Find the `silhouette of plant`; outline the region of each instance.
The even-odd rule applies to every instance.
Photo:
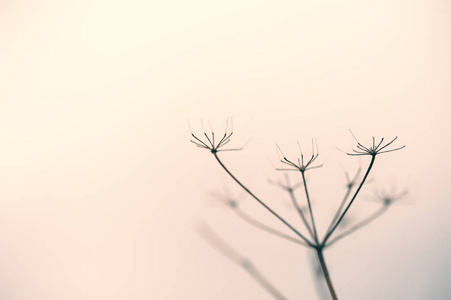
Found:
[[[221,199],[229,207],[244,221],[261,230],[314,250],[317,256],[318,262],[332,299],[338,299],[324,256],[324,250],[354,232],[369,224],[386,212],[391,205],[403,197],[408,192],[392,193],[381,192],[376,194],[376,200],[382,204],[373,214],[354,224],[344,228],[344,219],[368,178],[378,155],[400,150],[406,147],[389,148],[396,141],[397,137],[384,144],[384,137],[377,142],[373,136],[371,146],[365,146],[359,142],[355,135],[350,131],[356,143],[356,149],[352,147],[352,152],[344,152],[349,156],[370,156],[371,159],[362,178],[360,180],[361,167],[352,178],[346,172],[346,192],[322,239],[317,230],[305,173],[310,170],[319,168],[323,165],[313,165],[319,156],[319,149],[316,141],[312,140],[311,154],[306,159],[298,141],[300,156],[295,160],[289,160],[283,153],[281,148],[276,144],[278,150],[281,156],[280,162],[290,168],[275,168],[280,171],[292,171],[299,172],[301,176],[301,182],[292,186],[286,175],[285,183],[270,181],[271,184],[275,185],[288,193],[295,209],[303,223],[308,235],[302,233],[271,208],[244,185],[224,164],[217,154],[222,151],[237,151],[245,147],[225,149],[223,147],[230,142],[233,131],[233,120],[227,120],[225,132],[219,141],[215,141],[215,135],[210,125],[211,132],[207,134],[202,122],[203,136],[196,136],[191,130],[192,142],[199,147],[210,151],[218,163],[224,170],[242,189],[295,234],[296,238],[274,229],[260,221],[252,217],[241,209],[237,200],[229,197]],[[265,279],[263,284],[259,279],[254,278],[277,299],[287,299]],[[307,209],[302,208],[295,195],[294,190],[302,186],[303,188],[307,204]],[[208,240],[224,253],[225,246],[219,248],[218,238],[212,238],[210,233]],[[341,230],[336,233],[339,226]],[[239,257],[238,253],[233,257]]]

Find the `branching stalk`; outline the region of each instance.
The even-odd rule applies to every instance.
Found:
[[[349,201],[354,186],[360,173],[360,168],[354,179],[350,181],[347,175],[348,185],[345,195],[327,230],[323,240],[319,243],[319,239],[304,171],[321,167],[322,166],[311,166],[318,156],[318,146],[312,139],[312,154],[310,159],[304,163],[304,156],[298,142],[300,156],[297,161],[292,161],[285,157],[281,149],[277,146],[282,157],[281,162],[289,166],[288,170],[277,168],[277,170],[300,171],[307,201],[310,221],[295,198],[293,187],[286,188],[289,193],[292,201],[302,221],[306,227],[312,240],[310,240],[296,229],[255,195],[231,173],[218,157],[218,151],[237,151],[244,148],[223,149],[229,143],[233,132],[233,123],[230,119],[231,129],[226,121],[226,130],[218,142],[210,125],[211,133],[206,133],[202,122],[203,136],[196,136],[190,129],[192,138],[191,142],[200,148],[207,150],[212,153],[219,164],[232,179],[263,207],[297,235],[298,239],[274,229],[248,215],[234,206],[235,211],[240,218],[252,225],[260,229],[277,236],[308,247],[315,249],[321,269],[323,273],[331,296],[333,300],[338,299],[326,264],[323,252],[325,248],[330,246],[347,236],[369,224],[386,212],[389,205],[401,197],[404,193],[399,196],[389,197],[382,197],[383,206],[375,212],[348,229],[344,230],[328,242],[343,220],[366,181],[372,169],[377,155],[397,151],[404,148],[405,146],[394,148],[390,146],[396,141],[397,137],[383,144],[384,138],[377,142],[373,136],[371,146],[365,146],[358,141],[355,135],[351,132],[356,144],[348,155],[355,156],[371,155],[371,160],[365,173],[360,183]],[[286,299],[253,265],[250,261],[243,257],[218,238],[211,234],[207,234],[214,245],[228,257],[243,268],[264,288],[275,298],[281,300]]]
[[[222,162],[219,158],[216,152],[213,153],[216,159],[221,166],[235,182],[239,185],[252,197],[256,200],[265,208],[289,228],[297,235],[306,242],[309,246],[313,246],[313,244],[303,235],[285,220],[274,211],[256,196],[246,187],[234,176]]]

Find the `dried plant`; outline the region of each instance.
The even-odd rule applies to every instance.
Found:
[[[311,154],[305,158],[299,143],[297,143],[300,155],[294,160],[288,159],[283,153],[280,147],[276,145],[281,156],[280,162],[290,168],[275,168],[280,171],[292,171],[299,172],[301,176],[300,183],[292,185],[286,175],[285,182],[270,181],[270,183],[280,188],[288,193],[293,205],[301,219],[307,233],[303,233],[271,208],[244,185],[224,164],[217,154],[222,151],[235,151],[240,150],[244,147],[223,149],[229,143],[233,134],[233,120],[227,120],[225,131],[219,140],[215,139],[215,134],[212,129],[207,133],[202,122],[203,133],[200,137],[191,131],[192,143],[211,152],[218,163],[233,180],[250,196],[295,234],[296,238],[274,229],[244,212],[236,199],[228,197],[220,199],[229,207],[244,221],[261,230],[311,249],[316,253],[318,262],[332,299],[338,299],[324,256],[324,251],[335,243],[372,222],[386,212],[389,207],[403,197],[408,192],[404,191],[397,193],[377,193],[375,199],[381,203],[381,207],[369,216],[358,222],[345,228],[343,227],[345,217],[366,182],[378,155],[399,150],[406,146],[389,148],[396,141],[397,137],[384,144],[384,137],[377,141],[373,136],[371,145],[365,146],[359,142],[355,135],[350,131],[356,143],[351,152],[343,152],[351,156],[370,156],[370,161],[361,179],[361,167],[352,178],[345,172],[346,182],[346,192],[324,235],[321,237],[318,232],[314,216],[305,173],[323,166],[314,164],[319,156],[318,143],[312,139]],[[205,229],[203,236],[223,253],[228,253],[227,256],[234,257],[233,261],[240,262],[240,255],[233,251],[227,246],[218,246],[226,243],[220,242],[218,237],[212,238],[212,234],[205,235]],[[286,299],[281,293],[277,291],[269,281],[256,279],[267,290],[277,299]],[[307,203],[306,208],[301,205],[293,192],[302,185]],[[240,264],[252,274],[255,269],[250,269]],[[259,272],[259,278],[264,278]],[[337,227],[342,229],[337,231]]]

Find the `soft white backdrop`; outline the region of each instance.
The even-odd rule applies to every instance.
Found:
[[[306,144],[311,137],[317,138],[325,166],[309,175],[318,220],[322,229],[340,200],[344,179],[339,164],[351,172],[358,167],[358,159],[349,158],[334,148],[350,149],[349,127],[367,143],[371,136],[398,137],[405,150],[379,157],[373,175],[374,179],[351,212],[355,221],[376,207],[367,200],[375,189],[408,187],[410,205],[396,205],[376,223],[335,246],[325,254],[340,299],[448,299],[451,292],[448,283],[451,268],[449,158],[451,40],[448,1],[290,1],[283,2],[257,1],[4,1],[0,2],[0,273],[0,299],[271,299],[240,269],[221,256],[198,235],[195,226],[205,221],[244,255],[249,256],[290,299],[317,299],[308,251],[249,228],[209,195],[228,187],[233,195],[244,196],[207,153],[190,144],[187,118],[198,133],[201,129],[199,119],[210,120],[214,128],[221,132],[227,117],[234,117],[236,136],[230,144],[239,146],[252,136],[252,142],[241,152],[223,154],[224,160],[239,177],[292,222],[297,221],[276,189],[266,184],[267,178],[281,178],[269,162],[276,163],[275,141],[295,155],[297,139]],[[275,228],[284,229],[249,198],[243,197],[243,207]]]

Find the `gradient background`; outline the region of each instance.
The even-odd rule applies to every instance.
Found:
[[[317,299],[309,251],[250,228],[209,195],[228,188],[230,194],[243,198],[243,208],[277,228],[284,229],[232,183],[208,152],[197,149],[189,142],[188,118],[196,132],[202,132],[198,119],[210,120],[214,128],[222,132],[227,117],[234,117],[236,135],[230,145],[239,146],[252,136],[253,140],[243,152],[225,153],[222,160],[254,191],[295,224],[297,215],[288,208],[285,195],[266,183],[267,178],[282,178],[270,164],[278,162],[274,142],[278,142],[289,155],[296,155],[296,139],[307,145],[310,138],[317,137],[325,167],[309,174],[316,218],[322,231],[342,197],[344,180],[340,164],[351,173],[357,168],[359,159],[346,156],[334,148],[350,149],[349,127],[367,144],[371,136],[399,137],[398,145],[407,144],[406,150],[379,156],[372,176],[375,180],[363,190],[361,199],[350,212],[355,221],[374,210],[378,206],[368,201],[375,189],[409,188],[408,205],[394,205],[382,219],[331,248],[325,255],[340,299],[450,299],[451,249],[450,157],[451,23],[449,1],[59,1],[0,1],[0,8],[0,299],[272,299],[242,270],[228,261],[200,237],[195,226],[204,222],[254,263],[291,299]],[[369,158],[363,157],[361,164],[366,167]]]

